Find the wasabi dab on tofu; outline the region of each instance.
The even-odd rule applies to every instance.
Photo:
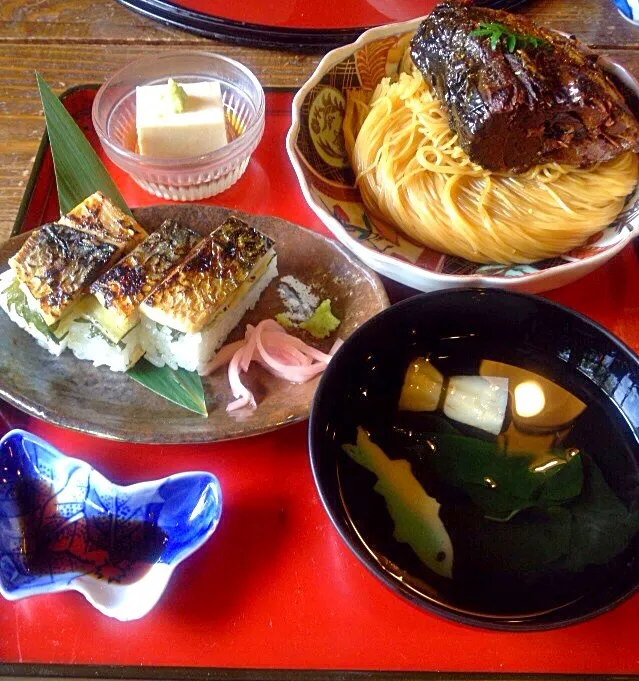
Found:
[[[376,475],[378,480],[374,487],[375,491],[384,497],[390,515],[394,523],[394,536],[397,541],[407,543],[427,567],[437,574],[452,579],[453,549],[450,538],[439,516],[440,504],[433,498],[429,496],[412,473],[411,466],[407,460],[392,460],[373,442],[363,428],[358,427],[356,445],[343,445],[344,451],[356,462]]]
[[[166,99],[167,107],[172,113],[183,113],[185,109],[188,96],[185,90],[173,79],[169,78],[168,82]]]
[[[287,313],[280,313],[275,316],[275,320],[283,327],[287,329],[298,327],[306,331],[316,339],[322,339],[326,338],[339,327],[341,320],[334,315],[331,310],[331,299],[325,299],[307,319],[298,324],[293,321]]]

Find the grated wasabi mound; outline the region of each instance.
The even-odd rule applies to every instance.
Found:
[[[316,309],[310,317],[298,326],[309,333],[315,338],[320,339],[324,339],[337,329],[341,322],[337,317],[332,314],[331,307],[331,299],[325,299]]]
[[[286,329],[290,329],[296,326],[290,318],[287,313],[278,313],[275,317],[275,321],[281,326]]]
[[[185,90],[176,81],[171,78],[168,79],[167,94],[165,98],[167,104],[167,108],[173,113],[183,113],[188,99],[188,96]]]

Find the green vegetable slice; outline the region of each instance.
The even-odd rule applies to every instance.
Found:
[[[429,496],[414,476],[409,462],[405,460],[391,460],[370,438],[362,428],[358,428],[356,445],[343,445],[343,450],[357,463],[375,474],[378,480],[374,487],[375,491],[384,497],[387,507],[395,526],[394,536],[397,541],[407,543],[413,550],[424,564],[437,574],[448,578],[452,578],[453,548],[449,536],[439,516],[440,505],[433,497]]]
[[[29,307],[25,293],[21,290],[19,281],[16,278],[4,291],[5,292],[8,306],[14,309],[17,314],[34,327],[47,338],[54,343],[59,344],[59,340],[52,331],[41,316],[36,311]]]
[[[417,438],[413,432],[409,438],[403,431],[395,431],[394,444],[398,453],[407,452],[411,460],[418,460],[423,468],[417,474],[425,479],[434,478],[465,491],[473,502],[488,516],[500,520],[507,520],[525,508],[536,507],[544,508],[557,505],[578,497],[582,489],[584,476],[581,457],[571,455],[562,451],[553,452],[541,467],[533,465],[533,456],[528,453],[506,453],[494,442],[453,434],[420,434]]]

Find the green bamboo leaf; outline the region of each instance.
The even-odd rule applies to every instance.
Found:
[[[130,210],[90,143],[62,104],[37,72],[37,80],[45,117],[49,142],[53,158],[61,213],[67,213],[89,196],[99,190],[121,209],[131,216]],[[134,380],[155,393],[174,403],[204,416],[208,416],[201,379],[197,373],[183,370],[174,371],[169,367],[157,368],[143,359],[126,373]]]
[[[54,165],[61,213],[67,213],[97,190],[101,190],[112,202],[130,216],[131,212],[110,176],[89,142],[59,99],[51,90],[38,73],[36,73]]]
[[[178,405],[206,417],[208,414],[204,398],[201,379],[196,372],[189,372],[182,369],[174,370],[167,366],[160,368],[149,363],[145,358],[136,363],[127,373],[131,378],[153,392]]]

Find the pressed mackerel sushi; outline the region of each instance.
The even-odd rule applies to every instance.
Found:
[[[137,362],[144,353],[141,342],[139,305],[190,252],[202,238],[197,232],[182,226],[173,220],[166,220],[157,231],[149,236],[124,258],[95,281],[90,288],[91,294],[83,304],[84,311],[82,318],[76,319],[70,328],[68,346],[78,358],[92,361],[95,366],[105,365],[115,371],[124,371]]]
[[[98,313],[95,318],[109,336],[116,342],[139,321],[139,305],[167,276],[173,268],[186,258],[195,246],[202,240],[202,236],[193,230],[182,226],[174,220],[165,220],[158,230],[150,235],[127,256],[96,280],[90,288],[90,292],[94,295],[103,311]]]
[[[200,243],[183,263],[159,286],[149,296],[142,304],[144,344],[148,360],[159,367],[167,364],[173,368],[181,367],[187,370],[202,372],[230,331],[238,324],[245,312],[255,306],[265,288],[277,274],[276,255],[272,240],[236,218],[230,218],[226,222]]]
[[[45,323],[50,326],[59,321],[70,309],[91,284],[117,257],[118,249],[112,244],[102,242],[94,236],[75,230],[60,224],[53,223],[44,226],[30,236],[16,255],[9,260],[9,264],[34,309],[38,309]]]
[[[15,256],[9,260],[10,274],[3,274],[4,287],[0,292],[0,306],[23,328],[54,354],[60,354],[66,345],[65,337],[74,318],[79,315],[79,306],[88,292],[90,285],[109,267],[134,247],[147,234],[131,217],[126,215],[100,194],[94,194],[73,210],[75,214],[85,213],[94,217],[85,219],[83,230],[71,227],[66,216],[33,232]],[[61,342],[54,346],[50,344],[52,335]],[[20,316],[24,322],[16,321]]]
[[[58,356],[65,350],[67,343],[66,335],[59,339],[48,326],[38,311],[29,307],[25,293],[21,290],[19,281],[15,276],[13,271],[9,269],[0,274],[0,306],[13,322],[28,333],[44,348],[54,355]]]
[[[115,245],[122,255],[130,250],[147,237],[146,231],[139,225],[135,219],[121,210],[110,201],[102,192],[98,191],[90,196],[68,213],[60,218],[58,222],[74,229],[94,236],[101,241]]]

